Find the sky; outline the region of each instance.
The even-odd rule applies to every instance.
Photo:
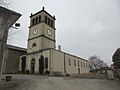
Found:
[[[87,59],[91,56],[96,55],[100,57],[103,61],[109,65],[112,63],[112,56],[116,50],[116,49],[120,47],[120,0],[11,0],[10,10],[11,9],[22,14],[21,18],[17,21],[21,24],[20,28],[16,30],[14,29],[10,29],[10,33],[14,33],[13,35],[9,36],[8,41],[8,43],[14,45],[26,48],[27,46],[27,42],[29,30],[29,22],[30,18],[29,17],[31,13],[35,13],[41,10],[44,5],[45,9],[45,10],[53,16],[55,15],[56,19],[56,42],[57,40],[56,46],[61,45],[63,51]]]

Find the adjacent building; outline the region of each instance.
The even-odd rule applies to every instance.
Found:
[[[8,74],[14,73],[18,73],[19,66],[19,62],[20,56],[26,54],[26,51],[28,51],[24,48],[18,47],[11,45],[6,45],[6,48],[4,54],[4,58],[3,69],[3,73]]]
[[[102,78],[107,79],[114,79],[114,75],[113,72],[114,70],[112,68],[108,67],[103,67],[98,69],[92,70],[90,70],[90,74],[91,73],[95,74],[96,78],[99,78],[104,79]]]
[[[12,27],[13,24],[18,20],[21,15],[21,14],[15,12],[1,6],[0,7],[0,82],[1,82],[3,65],[3,58],[6,45],[8,34],[9,28]]]

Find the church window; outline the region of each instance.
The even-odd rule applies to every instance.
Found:
[[[48,18],[48,25],[50,25],[50,18]]]
[[[81,61],[81,68],[83,66]]]
[[[78,62],[78,68],[80,65],[78,60]]]
[[[32,57],[31,63],[31,67],[34,67],[35,63],[35,59],[33,58]]]
[[[31,20],[31,22],[30,26],[34,25],[33,24],[33,20]]]
[[[41,21],[41,16],[39,14],[39,24]]]
[[[71,62],[69,58],[69,65],[71,65]]]
[[[34,74],[35,68],[35,61],[34,57],[31,61],[31,73]]]
[[[45,16],[45,23],[47,23],[47,16]]]
[[[76,61],[74,59],[74,66],[76,66]]]
[[[33,58],[31,61],[32,65],[33,64],[35,63],[35,59]]]
[[[84,64],[84,69],[85,67],[85,62]]]
[[[38,24],[38,17],[36,17],[36,24]]]
[[[86,64],[86,69],[87,67],[87,62]]]
[[[36,43],[33,43],[32,47],[36,47],[37,46]]]
[[[53,21],[51,19],[51,27],[53,27]]]
[[[33,25],[35,25],[35,19],[33,17],[32,24]]]
[[[49,58],[45,57],[45,68],[48,68],[48,59]]]

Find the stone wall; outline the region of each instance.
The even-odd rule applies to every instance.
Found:
[[[106,74],[100,74],[96,73],[98,74],[90,73],[88,74],[82,74],[76,75],[78,74],[74,75],[76,74],[72,75],[72,77],[82,78],[86,78],[97,79],[108,79],[108,75]]]
[[[4,56],[4,60],[3,73],[9,74],[7,73],[11,74],[9,73],[18,73],[19,60],[20,56],[24,55],[25,53],[26,55],[26,51],[20,50],[19,48],[19,50],[15,48],[6,48]]]

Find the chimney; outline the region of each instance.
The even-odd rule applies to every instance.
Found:
[[[58,50],[61,51],[61,45],[58,45]]]

